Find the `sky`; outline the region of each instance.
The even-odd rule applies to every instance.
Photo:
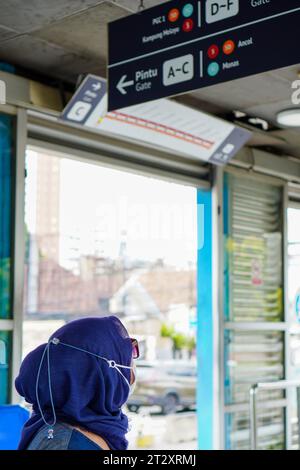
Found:
[[[197,218],[196,189],[194,188],[104,167],[99,165],[89,164],[62,157],[60,171],[61,180],[60,207],[61,260],[69,258],[74,250],[83,254],[101,254],[108,257],[118,258],[121,240],[126,240],[126,253],[128,258],[153,261],[161,257],[168,264],[180,267],[188,267],[190,263],[194,264],[196,260],[197,228]],[[30,150],[27,154],[26,203],[26,222],[30,232],[34,234],[36,227],[35,213],[36,201],[36,159],[43,157]]]

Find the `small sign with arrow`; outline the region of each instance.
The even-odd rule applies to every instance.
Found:
[[[78,124],[89,126],[89,123],[94,123],[96,116],[98,120],[107,113],[107,83],[105,79],[91,74],[88,74],[69,102],[61,115],[61,119]]]

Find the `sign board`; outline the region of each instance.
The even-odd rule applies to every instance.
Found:
[[[6,85],[4,81],[2,80],[0,80],[0,104],[6,104]]]
[[[252,134],[248,131],[238,127],[233,124],[167,99],[157,100],[157,101],[129,107],[118,111],[110,112],[102,119],[95,121],[94,126],[101,131],[118,135],[131,140],[141,141],[149,145],[167,149],[178,154],[183,154],[200,160],[222,165],[228,163],[249,139]]]
[[[263,285],[263,263],[261,259],[253,259],[251,263],[251,281],[253,286],[259,286]]]
[[[100,77],[89,74],[83,81],[69,102],[61,115],[61,119],[67,121],[83,125],[89,125],[89,122],[94,122],[95,116],[99,119],[100,117],[105,115],[107,111],[107,84],[106,80]]]
[[[106,81],[100,77],[89,76],[76,92],[63,112],[61,118],[71,123],[85,126],[107,133],[144,143],[201,160],[221,165],[228,163],[249,139],[252,133],[246,130],[231,123],[186,106],[171,100],[164,99],[125,108],[120,111],[106,112],[107,100],[107,93],[103,94],[106,89]],[[100,82],[101,88],[97,87]]]
[[[108,66],[109,88],[109,97],[108,110],[114,110],[149,101],[188,92],[193,90],[295,64],[300,62],[299,32],[300,16],[300,0],[174,0],[109,23],[109,61]]]

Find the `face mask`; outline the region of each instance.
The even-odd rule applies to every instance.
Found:
[[[136,387],[137,377],[137,370],[136,365],[137,364],[133,363],[132,372],[133,370],[134,380],[134,381],[131,385],[130,383],[130,388],[129,397],[133,394]]]

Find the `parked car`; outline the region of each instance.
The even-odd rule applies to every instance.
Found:
[[[137,361],[137,383],[135,391],[127,403],[129,410],[137,412],[142,407],[148,407],[159,406],[163,414],[170,414],[175,412],[179,409],[195,409],[196,405],[196,393],[197,371],[195,362],[178,361],[158,362]]]

